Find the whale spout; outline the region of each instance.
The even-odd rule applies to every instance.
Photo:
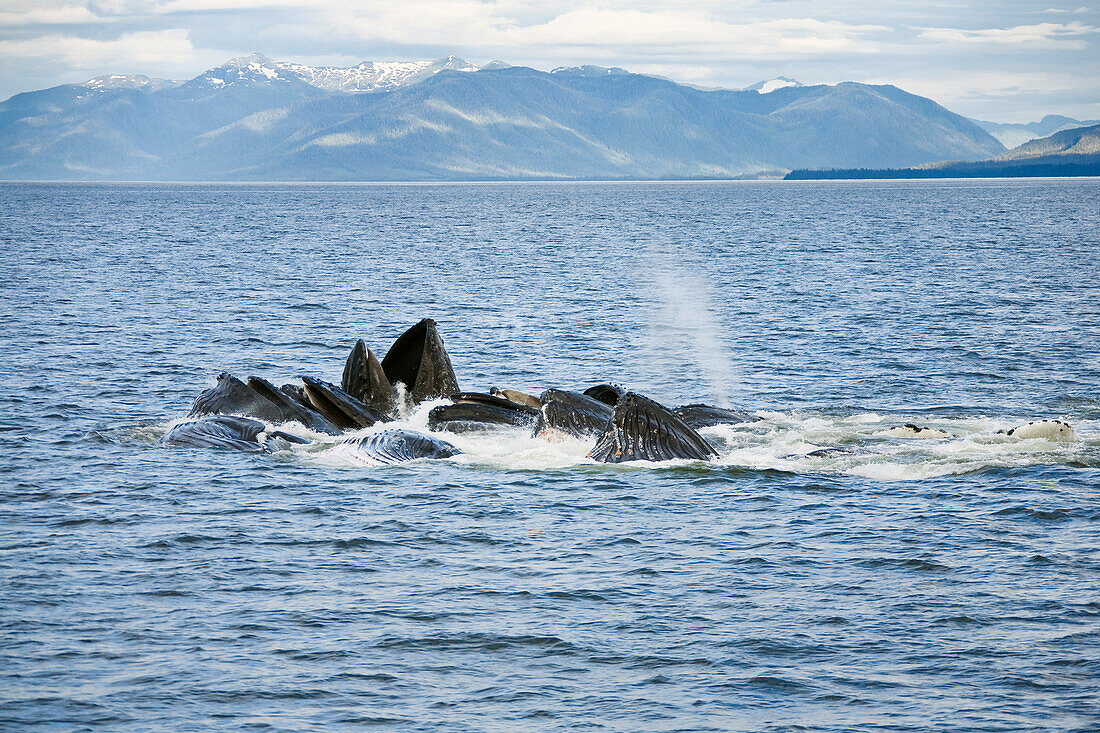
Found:
[[[403,383],[414,405],[426,400],[447,396],[459,392],[457,379],[434,320],[424,319],[403,333],[392,345],[381,363],[383,372],[391,384]]]
[[[361,338],[355,344],[345,364],[340,387],[350,395],[376,410],[389,414],[393,412],[395,407],[395,394],[392,386],[375,354],[366,345]]]
[[[667,408],[645,397],[628,391],[617,402],[613,415],[589,456],[594,460],[605,463],[617,463],[629,461],[664,461],[676,459],[707,460],[718,456],[713,447],[693,429]]]

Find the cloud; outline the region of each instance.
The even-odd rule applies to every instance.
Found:
[[[57,7],[32,6],[0,11],[0,28],[8,28],[29,25],[45,25],[89,23],[97,21],[98,17],[86,7],[77,5],[66,5]]]
[[[1044,23],[1003,28],[968,30],[949,28],[924,28],[919,37],[932,41],[950,43],[1013,45],[1027,44],[1049,47],[1058,46],[1072,48],[1085,48],[1085,43],[1079,37],[1096,33],[1098,28],[1078,22],[1065,24]]]
[[[45,35],[30,39],[0,41],[0,58],[13,57],[63,65],[78,69],[113,68],[123,63],[137,72],[143,65],[188,64],[195,60],[196,52],[188,37],[188,31],[179,29],[129,33],[112,40],[98,40],[58,34]]]

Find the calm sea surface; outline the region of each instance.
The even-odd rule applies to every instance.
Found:
[[[1036,181],[378,186],[0,185],[0,727],[7,730],[754,731],[821,730],[1094,730],[1100,726],[1100,181]],[[425,316],[436,318],[464,390],[576,388],[613,380],[671,405],[701,400],[755,410],[761,422],[704,430],[722,456],[712,464],[604,467],[585,461],[586,444],[553,444],[518,433],[453,438],[464,456],[382,469],[344,465],[321,454],[260,456],[153,444],[222,370],[287,382],[304,373],[336,381],[355,338],[382,352],[402,330]],[[1018,440],[996,432],[1038,418],[1064,418],[1077,430],[1072,441]],[[908,421],[946,431],[948,438],[910,441],[878,434]],[[834,445],[852,452],[807,456]],[[426,408],[405,419],[424,426]]]

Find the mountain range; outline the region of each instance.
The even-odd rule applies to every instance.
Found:
[[[977,160],[1004,153],[1004,146],[979,126],[927,99],[894,87],[852,83],[806,86],[782,77],[744,90],[707,90],[618,69],[589,66],[540,71],[496,62],[480,67],[455,57],[419,62],[364,62],[351,68],[309,67],[252,54],[208,70],[185,82],[115,75],[16,95],[0,104],[0,178],[43,180],[364,180],[683,179],[777,177],[794,168],[909,167],[944,159]]]
[[[1008,148],[1014,148],[1031,140],[1046,137],[1062,131],[1100,124],[1100,120],[1080,120],[1060,115],[1046,115],[1039,121],[1027,123],[1000,123],[977,120],[971,120],[995,137]]]

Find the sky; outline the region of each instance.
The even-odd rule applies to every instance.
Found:
[[[809,84],[848,81],[893,85],[931,98],[961,115],[1001,122],[1027,122],[1052,113],[1084,119],[1100,118],[1100,11],[1094,6],[1056,0],[983,0],[976,2],[893,0],[746,0],[738,2],[582,2],[531,0],[145,0],[0,0],[0,100],[17,93],[121,72],[184,80],[236,56],[259,52],[276,59],[319,65],[350,66],[364,60],[422,60],[454,54],[479,64],[495,59],[541,69],[588,64],[620,67],[704,86],[738,88],[781,75]]]

